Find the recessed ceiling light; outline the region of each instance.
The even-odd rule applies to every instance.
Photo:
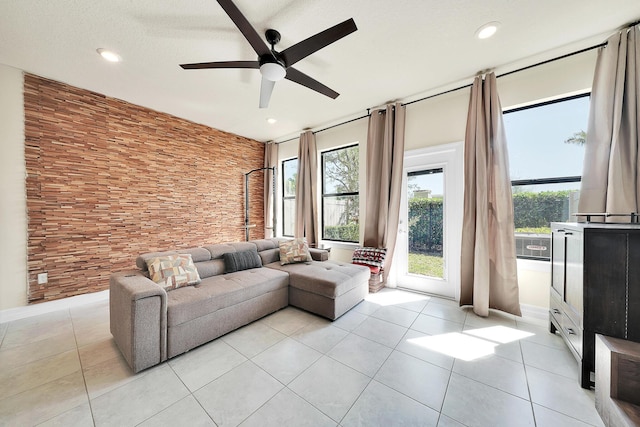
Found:
[[[482,26],[477,30],[475,34],[478,39],[485,39],[489,38],[495,34],[500,26],[499,22],[493,21],[495,22],[490,22]]]
[[[104,59],[110,62],[119,62],[122,60],[120,56],[116,53],[107,49],[102,48],[98,48],[97,51]]]
[[[273,118],[267,118],[266,121],[270,124],[275,124],[277,121],[277,119]]]

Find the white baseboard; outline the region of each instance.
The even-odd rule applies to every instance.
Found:
[[[30,317],[88,304],[108,300],[109,296],[109,290],[97,292],[65,298],[58,300],[8,309],[0,310],[0,323],[3,323]]]

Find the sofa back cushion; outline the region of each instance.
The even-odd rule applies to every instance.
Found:
[[[211,260],[211,253],[203,247],[195,247],[191,248],[177,250],[145,253],[139,255],[136,260],[137,267],[144,271],[148,271],[147,260],[158,257],[182,254],[189,254],[193,262],[197,263]]]

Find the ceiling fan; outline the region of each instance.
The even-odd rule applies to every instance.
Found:
[[[231,0],[217,0],[221,6],[250,44],[259,57],[257,61],[230,61],[184,64],[179,65],[184,69],[205,69],[226,68],[259,69],[262,76],[259,107],[267,108],[275,83],[285,78],[334,99],[340,94],[291,66],[319,50],[357,30],[354,20],[349,19],[304,40],[280,52],[275,51],[275,46],[281,39],[280,33],[273,29],[268,29],[265,33],[265,38],[272,48],[269,48],[256,31]]]

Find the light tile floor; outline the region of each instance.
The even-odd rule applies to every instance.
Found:
[[[0,426],[137,426],[397,426],[540,426],[545,427],[603,425],[594,407],[594,393],[578,387],[576,363],[560,338],[549,333],[545,321],[534,321],[494,312],[484,319],[450,301],[397,290],[386,289],[371,296],[335,322],[289,307],[160,365],[134,375],[118,351],[109,332],[108,302],[102,302],[6,323],[0,325]]]

